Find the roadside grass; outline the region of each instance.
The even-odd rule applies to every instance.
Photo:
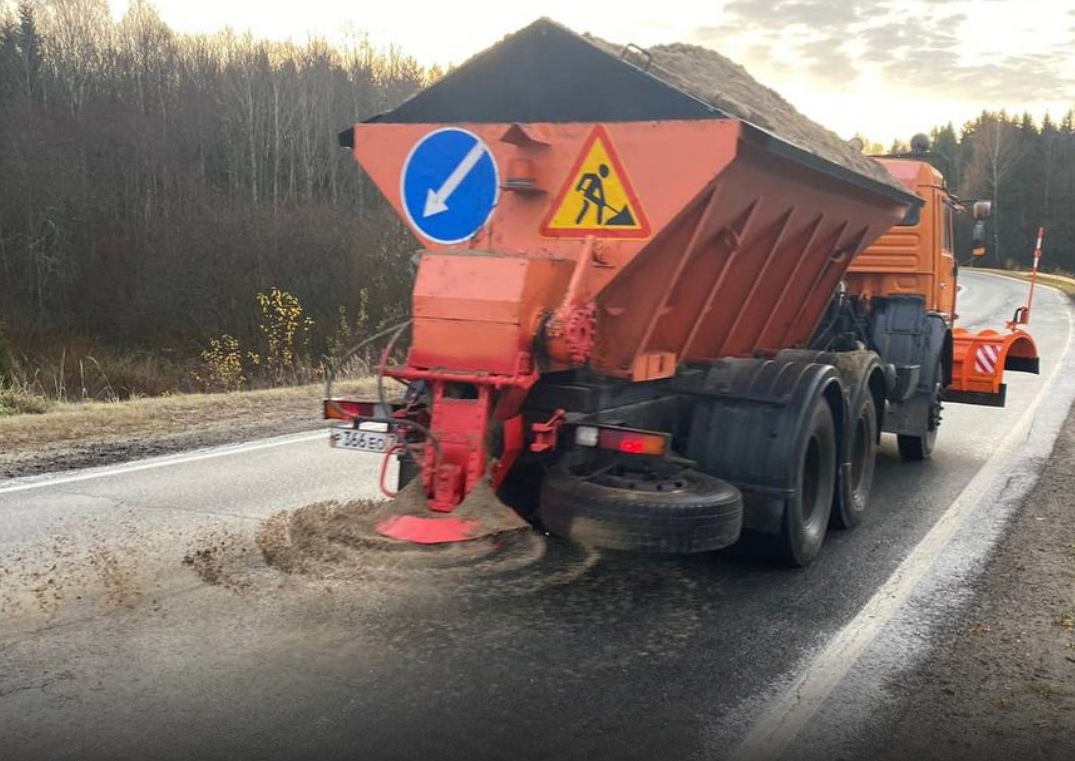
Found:
[[[1075,297],[1075,279],[1063,275],[1044,273],[1039,273],[1038,278],[1038,282],[1042,284],[1054,287],[1071,297]],[[1029,281],[1030,273],[1019,272],[1014,274],[1022,279]]]
[[[0,386],[0,418],[16,415],[31,414],[41,414],[47,412],[52,407],[52,402],[38,395],[29,394],[18,388]]]
[[[5,453],[166,433],[179,433],[201,428],[219,429],[240,423],[308,415],[313,428],[321,418],[322,383],[310,385],[240,392],[207,394],[179,394],[114,401],[58,402],[29,397],[41,409],[21,411],[35,414],[0,413],[0,437]],[[376,386],[373,378],[337,382],[333,388],[333,395],[371,394]],[[26,403],[25,396],[11,389],[0,392],[0,409],[10,409]]]
[[[145,396],[157,396],[170,392],[201,389],[191,386],[189,364],[177,361],[173,352],[165,350],[154,352],[132,348],[124,349],[103,345],[81,336],[63,336],[54,347],[42,347],[31,338],[24,338],[21,344],[7,336],[7,349],[0,344],[0,387],[20,392],[25,396],[65,402],[114,401]]]
[[[1044,283],[1056,287],[1069,295],[1075,295],[1075,279],[1067,276],[1048,274],[1043,276],[1039,274],[1039,279]]]
[[[1075,298],[1075,278],[1065,274],[1038,272],[1038,283],[1056,288],[1070,297]],[[973,268],[973,271],[987,272],[1011,277],[1029,282],[1031,273],[1023,270],[1010,270],[979,268]]]

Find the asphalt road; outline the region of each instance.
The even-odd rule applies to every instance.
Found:
[[[868,520],[853,532],[829,534],[821,558],[806,571],[775,570],[745,547],[705,556],[658,558],[582,551],[536,536],[517,537],[495,553],[452,564],[381,558],[345,578],[314,581],[281,577],[262,566],[248,539],[270,513],[320,500],[372,496],[376,458],[329,450],[322,438],[298,437],[75,474],[0,483],[0,759],[580,759],[853,758],[883,737],[893,705],[885,686],[929,650],[952,609],[966,599],[983,560],[1042,463],[1075,392],[1075,360],[1070,355],[1072,311],[1065,296],[1039,288],[1031,326],[1042,356],[1043,376],[1011,375],[1006,410],[949,405],[933,460],[903,464],[885,436]],[[1001,326],[1025,295],[1025,284],[965,271],[959,309],[967,327]],[[248,583],[238,586],[205,584],[183,560],[206,548],[229,555]]]

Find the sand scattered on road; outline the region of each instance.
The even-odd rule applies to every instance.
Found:
[[[452,513],[458,518],[479,518],[489,534],[469,541],[427,546],[398,541],[378,534],[374,528],[383,518],[403,514],[429,516],[416,482],[401,493],[398,502],[383,500],[359,500],[347,502],[320,502],[277,513],[262,523],[256,534],[256,543],[267,565],[284,575],[316,581],[362,582],[362,586],[405,581],[412,590],[424,579],[435,584],[456,576],[481,580],[480,591],[497,594],[526,594],[555,585],[569,583],[581,577],[599,558],[597,551],[546,539],[498,501],[489,487],[480,487]]]
[[[256,587],[252,571],[257,562],[257,548],[250,538],[236,531],[211,528],[206,528],[199,531],[181,562],[191,568],[198,577],[208,585],[222,588],[237,593],[247,593]]]
[[[68,521],[44,543],[15,548],[0,557],[0,613],[14,620],[18,615],[34,620],[51,620],[61,613],[74,616],[82,613],[136,607],[157,578],[152,557],[154,550],[143,531],[127,520],[117,525],[109,525],[93,518],[76,518]]]
[[[364,578],[391,570],[419,567],[429,569],[468,566],[491,555],[529,562],[533,560],[534,547],[526,548],[527,542],[507,538],[508,533],[532,534],[528,525],[495,499],[490,489],[478,489],[474,499],[456,509],[452,515],[461,518],[480,517],[489,534],[470,541],[428,546],[399,541],[377,534],[376,525],[387,517],[404,514],[430,516],[415,481],[394,500],[359,500],[347,502],[320,502],[275,514],[263,523],[257,532],[256,541],[266,562],[282,572],[323,579]]]

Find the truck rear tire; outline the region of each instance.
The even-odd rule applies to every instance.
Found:
[[[797,467],[794,496],[785,501],[780,534],[775,537],[777,554],[783,562],[794,567],[804,567],[814,560],[820,551],[829,522],[832,509],[837,463],[837,442],[832,413],[824,397],[816,399],[813,415],[799,442],[796,459]]]
[[[538,514],[542,526],[551,534],[589,546],[626,551],[664,553],[695,553],[722,549],[738,541],[742,526],[742,496],[738,489],[726,482],[693,470],[683,470],[664,478],[598,475],[590,479],[557,468],[544,478]]]
[[[878,424],[875,401],[868,387],[861,390],[861,398],[851,412],[846,429],[847,460],[850,466],[847,472],[840,475],[831,521],[834,526],[841,529],[851,529],[860,523],[867,509],[876,463]]]

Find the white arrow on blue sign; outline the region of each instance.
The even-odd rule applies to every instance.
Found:
[[[464,129],[450,127],[436,130],[422,137],[411,150],[401,172],[401,191],[402,205],[411,224],[424,237],[441,244],[453,244],[469,239],[486,223],[496,205],[499,189],[498,171],[489,147],[479,137]]]

